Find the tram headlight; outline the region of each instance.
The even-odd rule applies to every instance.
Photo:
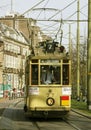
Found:
[[[55,101],[53,98],[49,97],[49,99],[48,97],[46,101],[47,105],[51,106],[54,105]]]

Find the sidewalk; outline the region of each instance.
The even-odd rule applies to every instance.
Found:
[[[10,99],[8,98],[0,98],[0,103],[6,102],[6,101]]]
[[[6,98],[0,98],[0,103],[13,102],[11,101],[16,99],[9,99],[8,97]]]
[[[20,98],[10,99],[8,98],[0,98],[0,108],[5,108],[9,106],[11,104],[15,102],[17,102],[23,98]]]

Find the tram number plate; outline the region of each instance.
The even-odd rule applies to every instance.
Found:
[[[62,87],[62,95],[71,95],[71,87]]]

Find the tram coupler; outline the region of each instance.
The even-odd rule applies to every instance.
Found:
[[[44,115],[46,119],[48,116],[48,111],[44,111]]]

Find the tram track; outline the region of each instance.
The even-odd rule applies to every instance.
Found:
[[[43,121],[46,122],[47,121],[48,122],[52,122],[50,121],[55,122],[57,122],[55,123],[60,122],[61,124],[62,120],[67,124],[73,128],[75,130],[84,130],[80,127],[79,126],[78,124],[75,124],[75,121],[73,124],[72,119],[64,118],[61,119],[63,120],[59,119],[49,119],[51,120],[47,119],[49,120],[46,119],[42,120],[44,119],[40,119],[36,121],[37,120],[32,120],[32,124],[36,127],[37,130],[42,130],[42,128],[40,128],[39,120],[41,120],[43,123]],[[81,116],[84,118],[91,119],[91,117],[86,115],[86,114],[80,112],[72,109],[71,112],[76,113],[80,119],[80,115]],[[17,103],[16,104],[17,106],[20,102],[24,101],[22,100]],[[75,118],[75,117],[74,116],[74,118]],[[88,130],[89,130],[89,129],[88,128]]]
[[[76,130],[83,130],[79,128],[75,125],[69,121],[66,120],[68,119],[63,119],[65,122]]]
[[[83,113],[78,110],[71,109],[71,112],[72,112],[70,115],[70,117],[67,118],[63,118],[64,121],[66,122],[67,124],[71,125],[73,128],[75,128],[76,130],[84,130],[87,129],[87,130],[90,130],[91,129],[90,124],[91,124],[91,120],[90,120],[91,119],[91,116],[87,115]],[[72,113],[74,113],[72,117]],[[75,116],[75,115],[77,115]],[[76,116],[77,116],[77,117]]]
[[[54,119],[55,120],[51,119],[53,120],[48,120],[47,122],[47,120],[46,120],[42,122],[46,122],[47,126],[46,125],[46,130],[49,129],[48,125],[51,124],[51,123],[55,123],[53,125],[55,124],[55,128],[54,126],[53,130],[55,129],[60,130],[58,129],[68,130],[66,129],[70,130],[83,130],[77,127],[77,126],[72,123],[69,122],[69,121],[62,119],[63,120],[59,119],[61,120],[57,119],[56,120]],[[40,125],[39,121],[32,121],[33,125],[36,126],[37,130],[43,130],[42,126],[41,128]],[[67,128],[65,128],[67,129],[61,127],[61,124],[64,124],[64,127],[67,123]],[[52,129],[50,126],[50,129],[51,130]],[[61,122],[60,123],[60,124],[57,123]],[[49,121],[49,123],[49,124],[48,123],[48,121]],[[58,126],[59,126],[59,127],[58,128]]]
[[[17,105],[23,101],[25,101],[21,98],[20,100],[16,101],[14,105],[12,106],[17,107]]]
[[[53,121],[51,122],[56,122],[57,124],[57,121],[61,123],[62,121],[63,120],[68,126],[69,124],[69,128],[71,125],[71,129],[72,128],[75,130],[84,130],[78,126],[78,123],[76,126],[76,124],[72,122],[72,119],[64,118],[63,117],[61,121],[61,119],[49,119],[51,120],[47,119],[43,118],[44,119],[37,119],[39,120],[35,119],[31,120],[31,122],[33,125],[35,129],[33,130],[42,130],[42,127],[41,129],[40,124],[43,122],[48,122],[46,123]],[[84,117],[90,119],[91,119],[91,117],[88,116],[78,111],[72,109],[71,112],[75,113],[79,115],[83,116],[84,119]],[[13,108],[14,107],[16,107],[20,104],[21,104],[22,101],[23,103],[23,99],[18,101],[14,104]]]
[[[77,125],[75,123],[71,122],[71,119],[68,119],[68,118],[62,118],[62,120],[61,119],[51,119],[49,120],[49,119],[45,119],[44,117],[43,119],[38,119],[38,120],[37,119],[33,119],[33,120],[31,119],[31,122],[36,130],[42,130],[42,128],[40,127],[40,125],[42,122],[51,122],[52,121],[52,122],[56,122],[57,123],[57,121],[60,122],[61,124],[62,120],[64,121],[66,124],[69,125],[69,128],[71,126],[71,128],[73,128],[74,130],[84,130],[79,127],[78,124]],[[84,114],[79,112],[80,112],[72,109],[71,111],[86,118],[91,119],[91,117],[88,117],[87,115]],[[23,100],[21,100],[15,103],[14,105],[14,107],[17,107]],[[41,121],[41,122],[40,122]],[[40,122],[40,123],[39,123]]]
[[[48,119],[42,118],[25,118],[24,115],[22,105],[23,107],[23,99],[19,99],[19,100],[17,99],[16,101],[11,104],[7,109],[6,107],[6,112],[4,114],[2,119],[4,119],[6,120],[7,118],[7,122],[10,122],[10,124],[6,125],[4,120],[3,121],[3,123],[7,126],[5,126],[5,130],[7,130],[8,126],[10,129],[11,125],[12,124],[13,124],[12,128],[17,128],[16,129],[16,130],[23,129],[30,130],[34,129],[32,130],[44,130],[42,129],[50,130],[56,130],[54,129],[61,130],[59,129],[66,130],[86,130],[86,129],[86,127],[83,126],[85,128],[82,128],[82,125],[84,124],[86,126],[85,124],[86,123],[91,122],[89,118],[87,121],[87,117],[84,116],[80,114],[73,111],[72,110],[70,114],[69,112],[69,117],[65,118],[55,118],[57,119],[49,118]],[[91,130],[90,123],[89,126],[90,128],[87,128],[88,129],[87,130]],[[85,119],[82,121],[83,117]],[[81,117],[82,119],[80,119]],[[81,126],[80,124],[81,122]],[[13,130],[15,129],[11,129]]]
[[[31,123],[35,126],[36,126],[37,130],[41,130],[37,122],[35,121]]]

